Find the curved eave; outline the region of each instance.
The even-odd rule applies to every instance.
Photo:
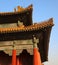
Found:
[[[0,28],[0,33],[4,33],[17,32],[23,32],[30,31],[39,30],[44,28],[53,26],[54,25],[53,22],[52,18],[46,22],[42,22],[42,23],[35,24],[28,26],[19,27],[9,28]]]
[[[42,33],[39,39],[39,41],[40,41],[38,45],[41,57],[42,62],[48,61],[48,54],[49,48],[50,36],[52,27],[48,27],[50,28],[45,28]]]
[[[40,41],[38,45],[40,52],[42,62],[48,61],[48,56],[49,46],[50,38],[52,27],[54,24],[52,26],[48,27],[47,27],[44,29],[43,30],[42,35],[41,33]],[[50,19],[49,22],[53,22],[53,19]]]

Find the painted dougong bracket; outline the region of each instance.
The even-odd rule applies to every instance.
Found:
[[[37,45],[38,42],[39,44],[39,38],[38,40],[34,34],[33,36],[33,41],[32,39],[33,43],[33,48],[38,48]]]
[[[1,50],[5,52],[5,53],[10,55],[11,57],[12,53],[12,50],[15,49],[16,49],[16,55],[20,55],[20,52],[21,54],[23,50],[26,49],[29,54],[30,52],[30,55],[33,55],[33,48],[36,47],[37,47],[37,43],[39,43],[39,39],[37,38],[33,35],[33,38],[32,39],[24,40],[20,40],[8,41],[1,42],[0,49]],[[3,45],[2,46],[2,44],[3,44]]]

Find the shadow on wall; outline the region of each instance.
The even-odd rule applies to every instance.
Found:
[[[21,65],[33,65],[33,56],[29,54],[26,50],[23,50],[21,54],[18,56],[17,57],[21,63]],[[4,53],[3,51],[0,51],[0,65],[12,65],[12,56],[8,56],[10,55]]]

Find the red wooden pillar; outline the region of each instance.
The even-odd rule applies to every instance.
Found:
[[[21,65],[19,63],[19,58],[17,58],[17,65]]]
[[[17,58],[17,65],[22,65],[22,64],[19,58]]]
[[[13,44],[12,56],[12,65],[16,65],[16,50],[14,45],[16,44],[14,43]]]
[[[33,41],[34,45],[33,52],[34,55],[33,60],[33,65],[42,65],[41,62],[40,53],[38,51],[37,45],[37,41],[36,37],[33,37]]]
[[[16,65],[16,50],[14,48],[12,51],[12,65]]]
[[[39,53],[37,48],[32,49],[34,50],[34,65],[42,65],[41,62],[40,53]]]

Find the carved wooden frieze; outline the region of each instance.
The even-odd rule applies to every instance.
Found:
[[[12,55],[13,46],[13,44],[17,52],[17,54],[18,56],[21,52],[22,54],[23,49],[26,49],[28,53],[30,53],[32,56],[33,52],[33,43],[31,39],[29,40],[21,40],[9,41],[4,41],[0,42],[0,50],[2,50],[7,54]]]

